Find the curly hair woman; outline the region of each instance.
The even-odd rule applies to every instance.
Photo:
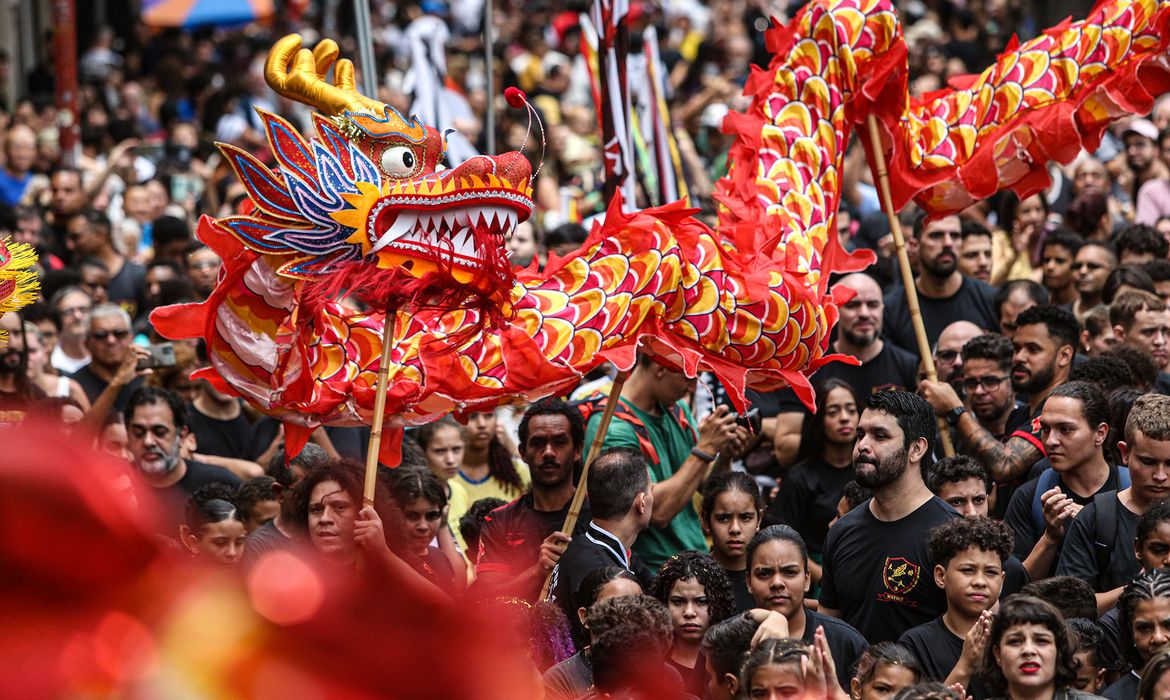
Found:
[[[667,606],[671,615],[674,639],[668,662],[680,672],[688,692],[702,697],[707,687],[706,666],[700,654],[700,644],[704,634],[708,628],[733,614],[735,605],[729,581],[716,561],[708,554],[692,551],[684,551],[669,558],[660,568],[649,593]]]
[[[363,572],[373,575],[388,595],[402,595],[404,605],[411,601],[439,604],[450,600],[437,586],[416,572],[421,565],[406,540],[404,519],[383,481],[376,484],[373,506],[363,506],[364,469],[361,465],[343,460],[334,460],[315,467],[298,483],[293,492],[293,524],[300,536],[325,565],[340,574],[357,571],[359,558],[364,562]]]

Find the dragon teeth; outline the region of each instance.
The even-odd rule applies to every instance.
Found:
[[[376,252],[380,250],[390,243],[401,238],[407,234],[413,232],[417,222],[418,215],[404,212],[399,215],[391,227],[384,233],[379,238],[373,247],[371,252]]]

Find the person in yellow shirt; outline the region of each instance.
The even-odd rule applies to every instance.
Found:
[[[482,498],[495,497],[509,502],[521,496],[529,488],[530,476],[528,467],[509,450],[497,434],[497,421],[494,412],[479,412],[470,414],[467,424],[463,429],[464,445],[461,466],[451,481],[459,484],[466,490],[471,504]]]

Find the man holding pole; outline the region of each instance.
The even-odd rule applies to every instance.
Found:
[[[1030,418],[1012,432],[1006,442],[1002,442],[989,432],[970,411],[966,410],[953,388],[943,382],[924,380],[920,386],[920,392],[930,403],[936,415],[945,419],[956,431],[968,454],[981,462],[1001,485],[1024,480],[1033,464],[1045,456],[1039,419],[1045,401],[1054,389],[1067,381],[1079,336],[1080,327],[1072,313],[1060,307],[1046,304],[1026,310],[1018,316],[1011,373],[1012,389],[1027,397]]]
[[[481,532],[475,587],[477,593],[485,592],[493,596],[504,594],[535,600],[545,577],[550,573],[564,552],[571,538],[564,532],[565,522],[576,488],[573,477],[575,467],[581,460],[585,429],[580,410],[560,399],[545,399],[528,407],[518,426],[519,448],[532,476],[532,489],[519,498],[490,512],[486,518]],[[586,506],[573,533],[580,534],[591,517]]]
[[[654,362],[650,356],[641,353],[625,385],[602,445],[603,449],[625,447],[640,450],[649,462],[655,507],[649,528],[639,536],[633,548],[650,568],[656,569],[672,555],[685,550],[707,551],[706,542],[691,498],[712,471],[727,469],[729,461],[721,452],[737,449],[746,439],[746,430],[737,426],[734,414],[725,406],[718,407],[694,428],[694,420],[683,399],[695,384],[694,380]],[[586,430],[586,444],[591,444],[601,422],[599,412],[591,416]]]

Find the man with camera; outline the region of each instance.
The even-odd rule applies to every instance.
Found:
[[[728,468],[731,454],[741,449],[748,436],[748,430],[737,423],[737,415],[722,405],[696,424],[685,398],[694,386],[695,380],[657,363],[649,355],[641,354],[626,383],[603,443],[603,448],[627,447],[641,450],[650,464],[654,507],[649,527],[638,536],[633,549],[650,568],[656,569],[672,555],[683,550],[706,551],[706,543],[692,498],[709,475]],[[600,423],[602,411],[594,410],[587,426],[585,446],[591,445]]]
[[[123,410],[131,394],[144,385],[144,367],[139,367],[140,363],[149,363],[150,351],[132,343],[131,319],[125,310],[113,304],[102,304],[93,308],[90,314],[89,327],[85,344],[92,358],[91,362],[72,375],[81,386],[92,403],[94,415],[105,416],[112,410]]]

